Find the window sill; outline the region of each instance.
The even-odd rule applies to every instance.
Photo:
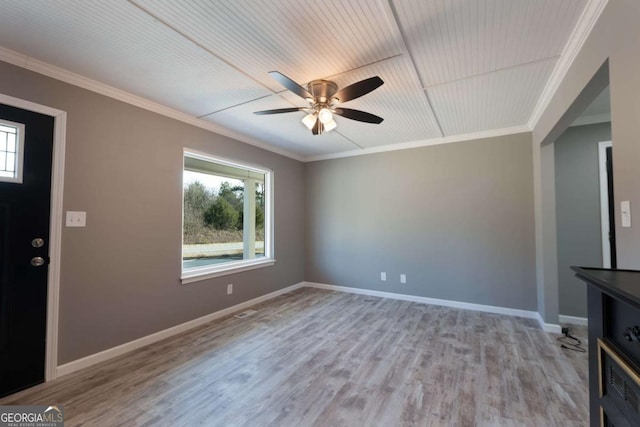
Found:
[[[239,261],[227,266],[205,267],[191,269],[182,273],[181,278],[181,283],[186,284],[237,273],[265,267],[273,266],[276,262],[275,259],[258,259],[260,260]]]

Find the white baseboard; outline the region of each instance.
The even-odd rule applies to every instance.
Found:
[[[76,360],[57,367],[56,372],[56,377],[62,376],[110,359],[164,339],[187,331],[219,318],[226,316],[267,300],[271,299],[304,286],[304,281],[276,291],[244,302],[184,323],[135,340]]]
[[[560,325],[545,324],[540,316],[538,312],[518,309],[454,301],[394,293],[357,288],[331,285],[311,282],[303,282],[304,286],[317,288],[379,297],[409,301],[427,304],[491,313],[535,319],[539,322],[542,329],[548,332],[555,332],[560,333]]]
[[[561,332],[561,326],[558,324],[546,323],[542,317],[539,313],[535,313],[538,315],[537,318],[541,328],[546,332],[558,334],[562,333]]]
[[[583,317],[579,317],[564,315],[559,315],[559,322],[562,324],[569,324],[583,326],[587,326],[588,324],[588,319]]]

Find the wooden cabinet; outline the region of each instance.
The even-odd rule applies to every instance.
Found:
[[[588,283],[589,364],[590,426],[640,426],[640,271],[572,267],[577,277]]]

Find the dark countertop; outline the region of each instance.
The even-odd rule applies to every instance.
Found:
[[[571,269],[575,271],[577,277],[588,282],[597,287],[605,293],[636,306],[640,309],[640,271],[636,270],[624,270],[582,267],[576,267],[572,266]]]

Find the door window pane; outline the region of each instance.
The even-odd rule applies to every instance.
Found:
[[[7,182],[22,183],[22,164],[24,145],[24,125],[7,121],[0,120],[0,182]]]

